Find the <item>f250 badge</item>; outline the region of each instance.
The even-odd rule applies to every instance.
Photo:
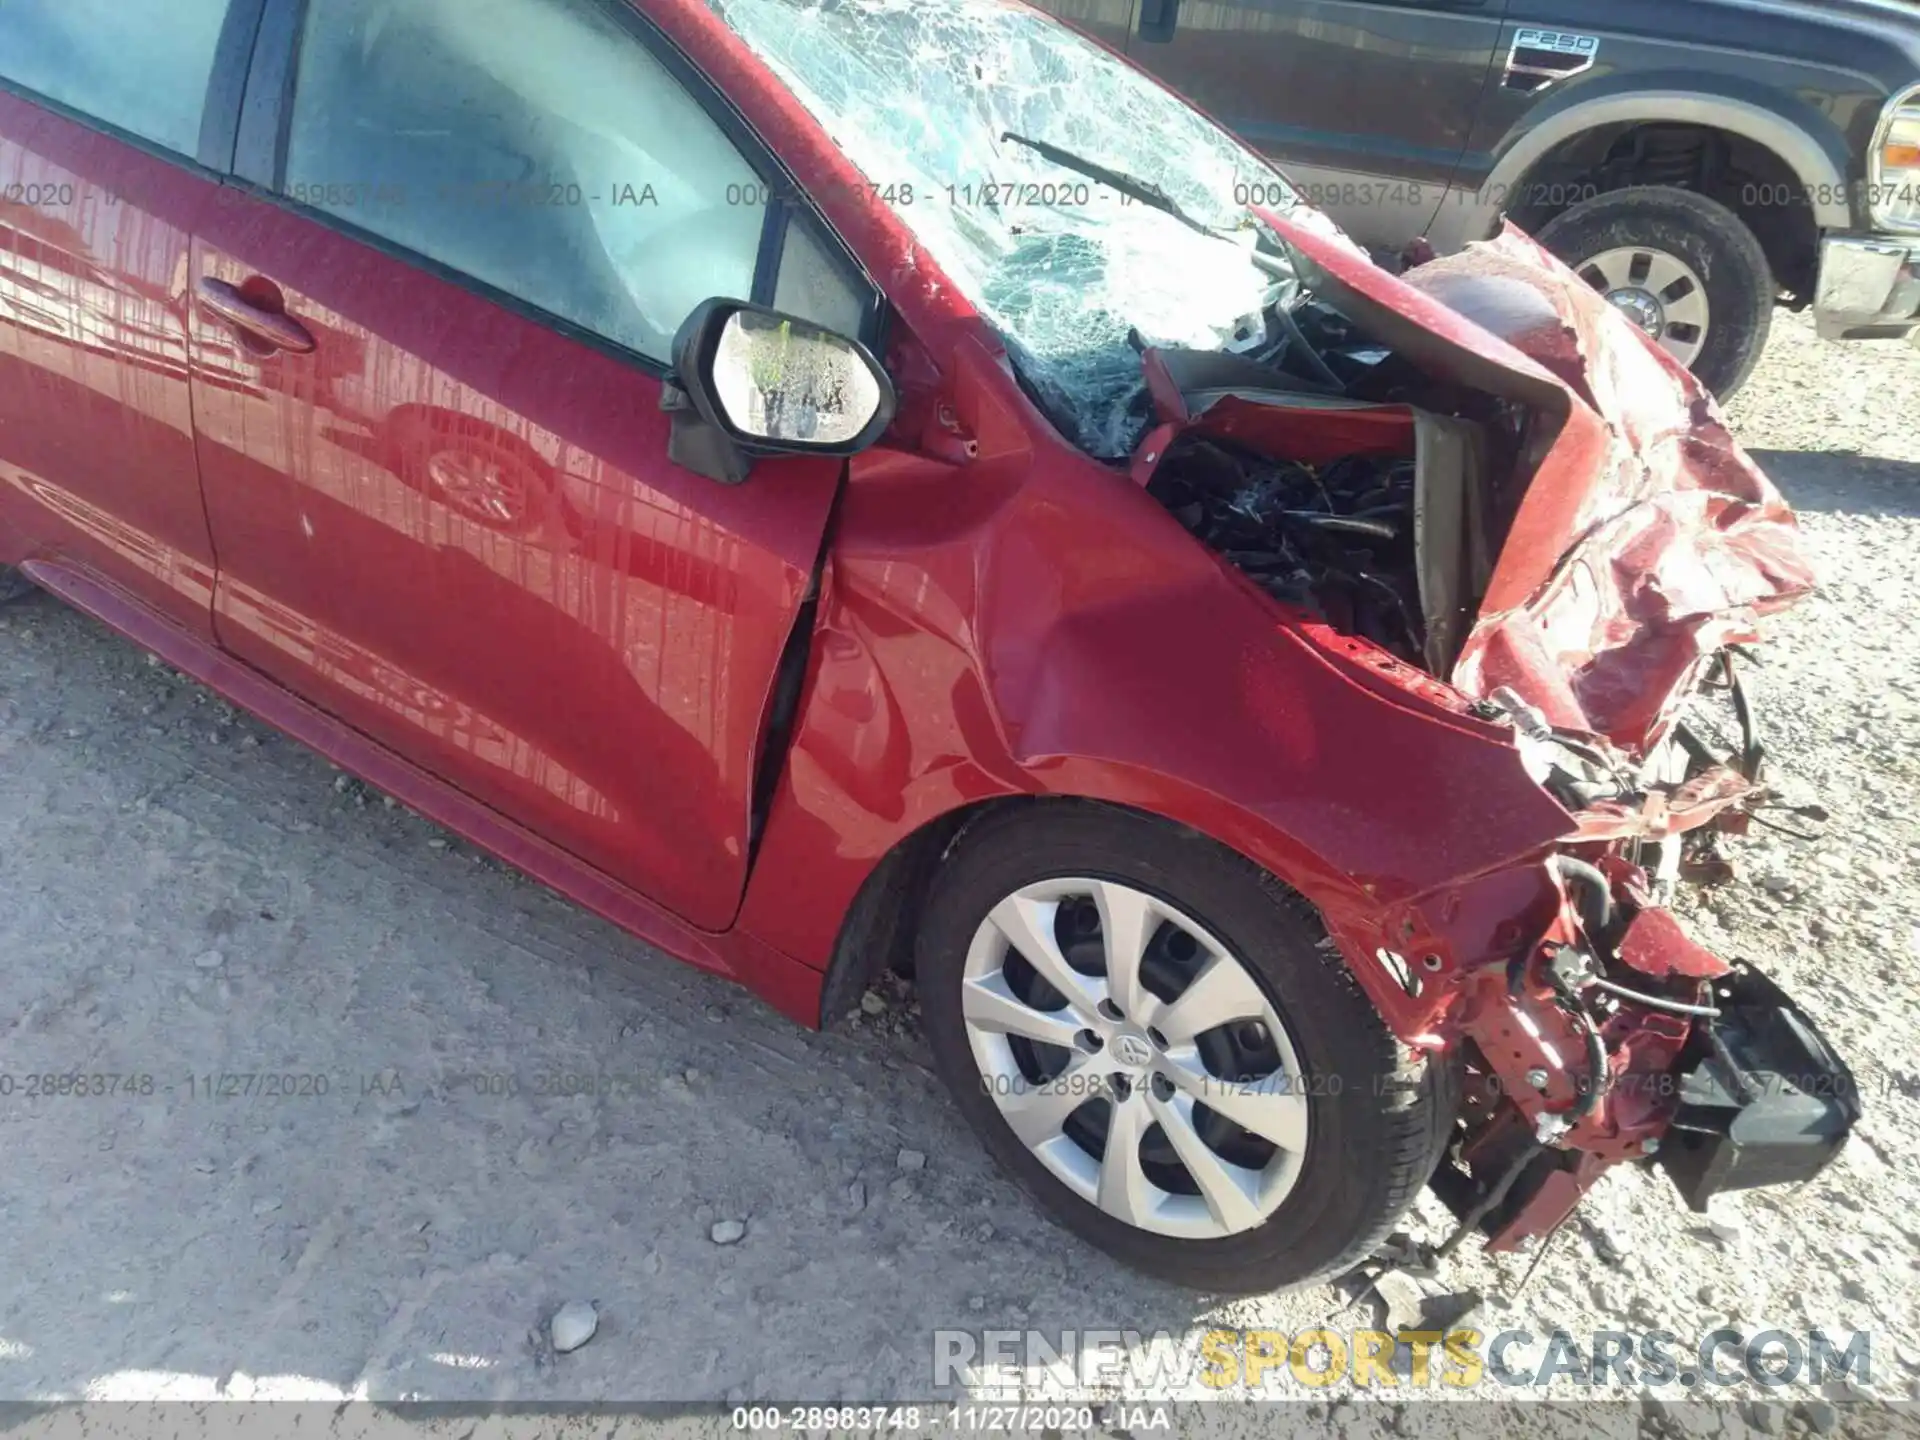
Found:
[[[1533,94],[1558,81],[1581,73],[1594,66],[1600,41],[1595,36],[1523,26],[1515,31],[1503,77],[1503,87]]]

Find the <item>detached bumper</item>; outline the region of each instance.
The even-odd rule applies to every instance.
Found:
[[[1815,302],[1816,332],[1825,339],[1901,338],[1920,326],[1920,236],[1828,236],[1823,238]]]

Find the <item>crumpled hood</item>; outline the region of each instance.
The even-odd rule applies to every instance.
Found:
[[[1308,286],[1359,326],[1429,372],[1526,405],[1550,439],[1515,513],[1476,616],[1448,679],[1463,693],[1484,698],[1508,686],[1559,727],[1596,733],[1642,755],[1664,735],[1707,658],[1724,646],[1755,638],[1759,619],[1807,593],[1814,583],[1791,511],[1778,491],[1735,441],[1705,389],[1558,260],[1510,225],[1497,237],[1393,277],[1347,246],[1270,212],[1261,215],[1294,249]]]

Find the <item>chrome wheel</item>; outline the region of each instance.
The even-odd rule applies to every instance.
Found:
[[[1027,885],[996,904],[973,935],[963,971],[961,1010],[980,1080],[1013,1133],[1054,1176],[1085,1200],[1128,1225],[1173,1238],[1212,1239],[1256,1228],[1275,1212],[1297,1181],[1308,1145],[1309,1117],[1301,1066],[1279,1015],[1247,967],[1193,919],[1165,901],[1123,883],[1075,876]]]
[[[1691,367],[1704,347],[1710,323],[1706,289],[1700,276],[1683,260],[1667,252],[1640,246],[1608,249],[1572,268],[1684,366]]]

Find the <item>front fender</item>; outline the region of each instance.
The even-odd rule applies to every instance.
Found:
[[[740,923],[756,937],[819,970],[827,968],[842,919],[871,870],[903,839],[959,808],[1007,796],[1071,796],[1123,804],[1192,827],[1260,864],[1317,905],[1395,1029],[1416,1034],[1432,1017],[1447,987],[1431,986],[1420,1003],[1370,959],[1391,923],[1422,935],[1450,969],[1455,961],[1413,905],[1471,877],[1510,871],[1573,831],[1571,817],[1528,777],[1507,729],[1476,718],[1462,698],[1419,672],[1320,627],[1280,619],[1273,604],[1199,544],[1126,477],[1058,445],[958,467],[898,452],[863,456],[853,466],[823,587],[808,684],[786,766],[763,834]]]

